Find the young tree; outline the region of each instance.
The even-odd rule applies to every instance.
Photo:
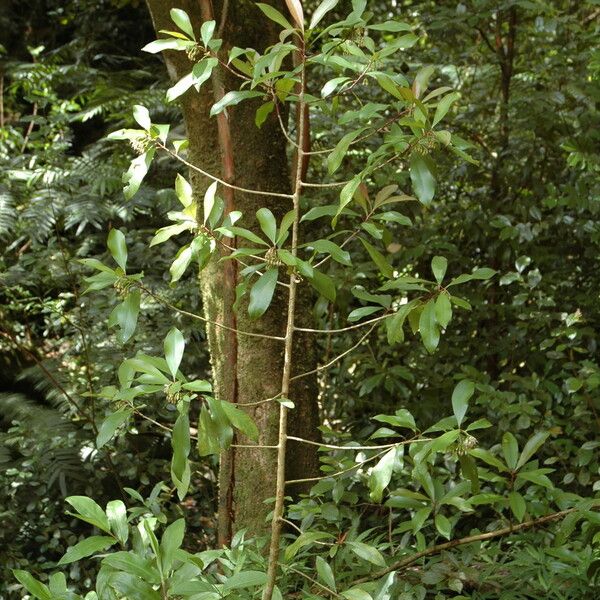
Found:
[[[189,144],[189,161],[237,187],[223,189],[226,214],[237,210],[251,218],[262,207],[269,208],[279,220],[291,207],[290,198],[277,195],[246,193],[242,188],[288,194],[292,185],[285,138],[275,114],[270,114],[260,128],[255,125],[256,110],[262,104],[258,98],[231,107],[215,117],[210,114],[211,107],[227,92],[238,89],[242,80],[227,64],[227,53],[234,47],[251,47],[261,51],[277,41],[279,27],[257,10],[256,3],[248,0],[214,3],[210,0],[175,2],[171,0],[147,0],[157,33],[174,28],[170,14],[173,9],[183,9],[190,16],[192,28],[200,40],[202,23],[214,20],[217,24],[215,35],[224,41],[217,54],[221,61],[212,71],[211,85],[187,91],[180,96]],[[258,320],[247,313],[245,299],[236,310],[236,286],[240,283],[235,260],[219,261],[232,250],[222,248],[202,273],[200,281],[206,318],[216,397],[245,407],[257,425],[260,433],[258,444],[270,446],[277,444],[278,402],[261,402],[278,394],[284,355],[282,342],[273,336],[284,336],[287,317],[287,299],[282,286],[277,289],[269,311]],[[220,461],[219,541],[226,544],[235,530],[245,528],[257,533],[264,529],[269,506],[260,501],[272,496],[272,483],[276,470],[276,453],[238,446],[223,452]],[[316,377],[304,378],[291,387],[289,395],[295,406],[295,418],[291,431],[300,438],[317,439],[318,416]],[[292,479],[309,477],[317,473],[318,463],[313,446],[293,444],[287,466]],[[298,373],[310,371],[316,366],[314,338],[300,332],[294,340],[294,370]],[[174,83],[190,75],[198,56],[168,50],[163,53],[169,73]],[[312,298],[307,290],[301,294],[295,311],[298,325],[308,327],[311,319]],[[191,168],[190,177],[194,198],[201,199],[212,181]],[[285,3],[277,2],[278,8],[285,11]],[[244,331],[251,335],[239,335],[235,330]]]

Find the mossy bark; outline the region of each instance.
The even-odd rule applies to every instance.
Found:
[[[280,392],[284,345],[281,341],[232,334],[220,328],[207,325],[216,396],[243,406],[276,396]],[[275,495],[276,449],[235,448],[221,454],[219,514],[219,542],[226,543],[235,531],[245,527],[254,535],[266,531],[266,517],[271,507],[263,501]],[[256,109],[261,103],[244,102],[228,111],[236,185],[246,188],[283,192],[290,191],[290,175],[285,139],[275,118],[268,119],[259,130],[254,123]],[[247,331],[279,336],[284,335],[287,316],[287,296],[285,288],[279,288],[267,313],[257,321],[250,320],[244,301],[234,316],[233,309],[235,294],[232,278],[238,275],[227,266],[231,261],[214,260],[201,272],[200,283],[205,313],[208,319]],[[191,162],[214,174],[223,173],[216,119],[209,117],[209,110],[214,100],[214,91],[207,85],[198,93],[192,90],[181,99],[189,141],[189,157]],[[252,1],[244,0],[230,1],[223,31],[224,49],[233,46],[263,48],[277,41],[278,28],[265,18]],[[317,385],[315,375],[297,380],[290,395],[296,406],[290,416],[290,434],[316,440],[318,426]],[[256,229],[255,212],[265,205],[279,218],[291,209],[291,200],[244,194],[235,191],[235,209],[244,212],[244,226]],[[279,405],[273,401],[246,408],[258,425],[260,446],[277,444]],[[290,442],[287,463],[288,480],[309,477],[318,471],[318,460],[313,447]],[[175,6],[186,10],[199,31],[201,2],[160,0],[147,0],[156,30],[173,28],[168,11]],[[295,337],[294,374],[312,371],[316,363],[314,340],[307,335],[301,334]],[[183,53],[167,52],[165,57],[171,78],[177,79],[191,71],[191,65]],[[298,326],[311,326],[311,295],[308,289],[301,289],[296,315]],[[201,199],[209,181],[195,173],[189,173],[196,198]],[[226,91],[237,88],[238,82],[225,71],[221,76]],[[221,18],[221,2],[215,2],[214,8],[217,24]],[[250,442],[238,436],[237,443],[246,445]],[[286,10],[282,1],[279,10]]]

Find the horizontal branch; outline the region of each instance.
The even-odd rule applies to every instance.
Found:
[[[179,308],[169,302],[143,285],[138,283],[138,287],[147,294],[163,305],[175,311],[180,314],[196,319],[215,326],[222,329],[236,333],[236,334],[280,341],[285,341],[285,337],[245,331],[230,327],[216,321],[211,320],[197,314]]]
[[[360,328],[367,325],[379,322],[388,318],[395,313],[387,313],[387,314],[376,317],[366,321],[342,328],[334,329],[320,329],[304,328],[296,327],[294,330],[308,333],[321,334],[328,334],[341,333],[352,330]]]
[[[406,557],[379,571],[353,581],[352,584],[356,585],[377,579],[386,575],[392,572],[405,569],[422,558],[462,545],[501,537],[521,530],[530,528],[560,519],[577,510],[576,508],[569,509],[494,531],[480,534],[473,535],[436,545],[410,556]]]
[[[321,371],[327,369],[360,346],[365,339],[371,334],[374,329],[376,324],[374,324],[359,340],[359,341],[347,350],[341,354],[335,357],[327,363],[309,371],[293,376],[290,380],[296,380]]]
[[[288,435],[287,439],[307,444],[330,449],[349,450],[375,450],[388,449],[397,446],[406,445],[410,443],[425,441],[430,441],[432,438],[424,438],[405,440],[397,442],[379,445],[368,445],[344,446],[324,443]]]
[[[224,180],[204,170],[183,158],[171,150],[165,145],[156,141],[156,145],[168,154],[189,168],[201,174],[211,180],[219,183],[225,187],[244,193],[272,197],[277,197],[289,199],[293,199],[293,195],[279,192],[272,192],[245,188],[231,184]]]

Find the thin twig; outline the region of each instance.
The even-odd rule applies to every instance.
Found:
[[[398,442],[380,445],[362,446],[358,445],[354,446],[345,446],[322,443],[297,437],[288,435],[287,439],[307,444],[330,449],[343,450],[369,450],[388,449],[393,447],[410,443],[414,441],[414,440]]]
[[[293,195],[277,192],[272,192],[245,188],[231,184],[220,178],[204,170],[183,158],[159,141],[155,141],[156,146],[189,168],[201,174],[211,180],[219,183],[224,186],[243,193],[272,197],[277,197],[289,199],[293,199]]]
[[[281,341],[285,341],[286,338],[281,336],[276,336],[240,330],[229,327],[221,323],[209,319],[200,315],[179,308],[169,302],[142,284],[136,281],[136,285],[147,294],[161,304],[175,311],[180,314],[193,318],[226,330],[234,332],[240,335],[245,335],[251,337],[257,337],[261,338]]]
[[[560,519],[578,510],[577,508],[572,508],[535,519],[494,531],[480,534],[473,535],[436,545],[426,549],[411,556],[404,558],[381,570],[360,578],[352,582],[354,586],[356,585],[377,579],[391,572],[405,569],[422,558],[465,544],[492,539],[508,535],[521,530],[530,528]]]
[[[317,367],[309,371],[296,375],[291,378],[293,380],[299,379],[307,376],[321,371],[330,367],[345,356],[349,354],[354,351],[357,347],[361,345],[366,338],[371,334],[375,327],[374,324],[359,340],[359,341],[350,348],[341,354],[336,356],[332,360],[325,364]]]
[[[321,334],[326,334],[341,333],[366,326],[370,324],[376,323],[384,320],[396,313],[387,313],[384,315],[382,315],[363,322],[352,325],[347,327],[335,329],[320,329],[304,328],[296,327],[296,331],[300,331],[308,333]]]

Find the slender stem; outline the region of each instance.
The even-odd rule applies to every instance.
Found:
[[[280,404],[278,449],[277,458],[277,476],[275,502],[271,527],[271,535],[267,574],[267,579],[261,600],[271,600],[276,583],[281,534],[285,492],[285,467],[287,432],[287,408],[284,404]],[[295,174],[293,200],[294,219],[292,227],[291,254],[295,258],[297,253],[299,229],[300,197],[302,189],[302,177],[303,155],[306,144],[305,135],[305,104],[304,95],[306,83],[306,61],[304,40],[300,40],[298,52],[301,62],[301,76],[300,91],[297,107],[298,113],[296,173]],[[291,380],[293,341],[295,327],[294,323],[296,303],[296,276],[293,272],[290,276],[286,333],[281,390],[281,397],[288,398]]]
[[[329,473],[321,476],[291,480],[285,482],[286,485],[291,485],[301,483],[315,482],[336,477],[350,472],[361,467],[365,464],[372,461],[381,456],[385,453],[385,449],[379,452],[361,462],[355,464],[350,467],[333,473]]]
[[[396,313],[387,313],[383,315],[373,318],[369,320],[346,327],[342,328],[334,329],[318,329],[304,328],[296,327],[296,331],[300,331],[308,333],[321,334],[327,334],[340,333],[356,329],[375,323],[385,320],[391,316]]]
[[[180,314],[193,318],[226,330],[234,332],[240,335],[245,335],[251,337],[256,337],[280,341],[284,341],[287,339],[282,336],[276,336],[239,330],[209,319],[197,314],[179,308],[169,302],[142,284],[137,283],[138,287],[147,294],[161,304]]]
[[[485,533],[473,535],[436,545],[410,556],[399,560],[382,570],[374,572],[366,576],[352,582],[356,585],[380,578],[393,571],[397,571],[405,569],[422,558],[465,544],[492,539],[511,534],[518,531],[530,528],[560,519],[578,510],[574,508],[569,509],[501,529]]]
[[[375,328],[376,325],[374,323],[369,329],[359,340],[359,341],[347,350],[339,355],[335,357],[327,363],[309,371],[296,375],[290,379],[294,380],[299,379],[326,369],[330,367],[345,356],[349,354],[354,351],[357,347],[361,345],[366,338],[370,335]]]
[[[244,188],[239,186],[234,185],[202,169],[191,163],[170,149],[165,145],[159,141],[155,141],[156,146],[189,168],[201,174],[211,180],[219,183],[225,187],[244,193],[272,197],[279,197],[289,199],[293,199],[293,194],[288,194],[277,192],[272,192],[260,190]]]
[[[419,438],[418,440],[414,439],[379,445],[367,445],[343,446],[317,442],[293,436],[287,436],[287,439],[303,443],[331,449],[346,450],[369,450],[388,449],[397,446],[404,445],[418,441],[423,441],[430,440],[430,438]]]
[[[340,598],[343,600],[344,597],[340,595],[336,592],[308,575],[297,569],[288,566],[287,568],[291,571],[303,577],[326,592],[331,596],[335,598]]]
[[[302,187],[325,188],[330,188],[341,187],[350,182],[348,181],[341,181],[343,182],[320,183],[302,182]]]

